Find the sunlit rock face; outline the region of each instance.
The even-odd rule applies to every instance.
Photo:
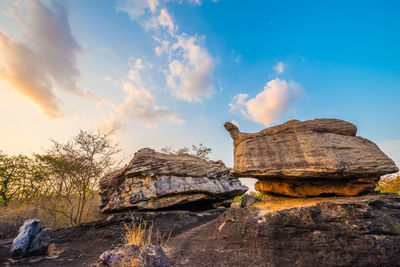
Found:
[[[238,179],[229,175],[230,170],[220,161],[212,161],[204,160],[194,156],[186,155],[175,155],[160,153],[148,148],[139,150],[129,164],[121,169],[106,175],[100,182],[100,193],[102,200],[100,208],[103,213],[129,209],[138,210],[181,209],[200,210],[212,208],[222,205],[229,206],[231,201],[234,197],[242,194],[248,190]]]
[[[255,189],[260,192],[269,193],[274,193],[276,194],[297,197],[322,196],[320,195],[352,196],[359,195],[370,192],[377,182],[376,178],[343,179],[321,179],[317,178],[312,180],[305,178],[307,179],[270,179],[258,181],[255,185]]]
[[[303,122],[292,120],[280,125],[265,129],[256,133],[243,133],[234,125],[226,122],[225,127],[233,139],[234,143],[234,167],[230,174],[236,177],[253,177],[259,180],[255,187],[261,192],[300,197],[315,196],[327,194],[346,196],[358,195],[370,192],[381,175],[397,172],[398,168],[393,161],[382,152],[377,145],[367,139],[356,136],[357,128],[351,123],[336,119],[316,119]]]

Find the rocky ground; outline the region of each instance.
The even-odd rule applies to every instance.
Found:
[[[186,211],[143,212],[135,212],[134,214],[124,213],[113,214],[96,221],[82,224],[74,227],[59,229],[52,231],[52,245],[50,245],[48,256],[40,256],[30,257],[19,260],[13,260],[9,258],[11,245],[13,239],[8,239],[0,240],[0,266],[80,266],[92,266],[98,263],[98,258],[102,252],[108,250],[114,246],[122,243],[121,238],[124,232],[124,224],[129,223],[133,221],[137,222],[142,219],[148,222],[152,222],[154,226],[153,233],[159,232],[161,234],[167,234],[171,233],[171,240],[176,236],[200,225],[202,225],[219,217],[227,209],[218,209],[197,213]]]
[[[396,195],[380,195],[353,197],[294,199],[272,197],[266,202],[260,202],[249,208],[232,208],[217,219],[193,229],[171,240],[169,253],[174,261],[175,266],[400,266],[400,197]]]
[[[29,266],[92,266],[98,262],[98,256],[104,251],[121,242],[120,238],[123,232],[123,224],[142,219],[154,222],[154,227],[162,233],[173,232],[165,250],[173,266],[400,266],[400,196],[396,194],[370,194],[357,197],[294,198],[280,197],[269,197],[246,208],[238,207],[214,210],[198,213],[187,211],[137,212],[132,215],[126,213],[114,214],[97,221],[69,228],[60,229],[53,231],[53,244],[48,257],[32,257],[14,262],[7,258],[12,240],[2,240],[0,244],[0,265]]]

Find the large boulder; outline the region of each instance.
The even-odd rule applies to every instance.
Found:
[[[220,205],[229,205],[232,199],[248,190],[238,179],[229,175],[230,170],[220,161],[210,161],[189,155],[175,155],[160,153],[148,148],[139,150],[129,164],[121,169],[106,175],[100,180],[100,194],[102,199],[100,208],[103,213],[129,209],[136,210],[181,209],[201,210],[211,208]]]
[[[30,256],[41,255],[46,254],[50,243],[50,230],[41,226],[40,224],[40,220],[36,219],[31,219],[25,221],[21,227],[18,235],[14,240],[12,244],[11,251],[11,257],[16,259]]]
[[[367,139],[356,136],[357,128],[351,123],[336,119],[315,119],[302,122],[296,120],[292,120],[280,125],[265,129],[256,133],[243,133],[234,125],[230,123],[225,123],[225,127],[233,139],[234,143],[234,167],[230,174],[236,177],[253,177],[259,179],[257,187],[261,192],[281,194],[299,197],[331,194],[347,196],[363,194],[371,191],[381,175],[397,172],[399,170],[393,161],[382,152],[377,145]]]
[[[270,197],[247,208],[231,208],[216,220],[201,228],[185,242],[174,239],[170,240],[169,246],[175,246],[171,254],[171,259],[175,262],[174,266],[323,266],[399,266],[400,260],[400,195],[380,194],[354,197],[292,198],[284,197]]]

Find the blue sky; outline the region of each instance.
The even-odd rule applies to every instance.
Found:
[[[166,146],[180,147],[200,143],[213,148],[212,159],[223,159],[228,165],[232,165],[232,145],[230,137],[223,127],[225,121],[235,121],[243,132],[252,132],[293,119],[337,118],[346,120],[358,125],[358,134],[374,141],[399,164],[400,160],[400,111],[398,105],[400,97],[400,3],[396,1],[299,1],[157,0],[15,1],[8,0],[0,2],[0,87],[3,103],[0,107],[0,148],[9,153],[26,153],[39,152],[50,144],[48,139],[66,140],[81,130],[117,128],[115,140],[119,142],[127,159],[139,148],[148,147],[159,149]]]

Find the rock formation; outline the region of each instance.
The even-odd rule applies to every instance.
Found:
[[[391,159],[382,152],[377,145],[367,139],[356,136],[357,127],[349,122],[335,119],[315,119],[304,122],[293,120],[277,126],[265,129],[256,133],[243,133],[234,125],[230,123],[225,123],[225,127],[233,139],[234,143],[234,167],[230,174],[236,177],[253,177],[259,180],[255,188],[261,192],[278,194],[298,197],[315,196],[326,194],[345,196],[360,195],[371,191],[381,175],[397,172],[398,168]]]
[[[50,243],[50,230],[41,226],[40,224],[40,220],[36,219],[31,219],[25,221],[21,227],[18,235],[14,240],[11,249],[11,257],[16,259],[36,255],[42,255],[47,253],[47,250]]]
[[[305,198],[271,197],[255,204],[250,208],[231,208],[216,220],[202,227],[198,227],[198,231],[192,231],[192,235],[187,240],[171,239],[168,246],[176,246],[171,254],[175,266],[206,266],[349,266],[399,266],[400,260],[400,196],[396,194],[380,194],[351,197],[327,197]]]
[[[197,210],[210,208],[220,205],[229,205],[233,198],[246,192],[248,188],[241,184],[238,179],[230,176],[228,168],[224,165],[222,161],[207,161],[191,155],[174,155],[155,152],[154,150],[146,148],[138,151],[128,165],[121,169],[111,173],[102,178],[100,182],[100,193],[102,200],[100,207],[102,212],[111,212],[128,209],[139,210],[180,209],[190,209]]]

